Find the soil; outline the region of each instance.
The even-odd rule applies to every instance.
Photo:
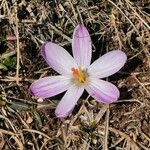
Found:
[[[48,0],[25,0],[21,1],[1,0],[0,3],[0,149],[5,150],[25,150],[43,150],[54,149],[58,150],[62,149],[73,150],[108,150],[146,150],[150,149],[150,55],[150,29],[149,2],[145,0],[114,0],[100,0],[85,0],[81,1],[77,0]],[[41,41],[51,41],[60,45],[66,49],[71,55],[71,40],[74,28],[80,23],[82,23],[87,27],[92,39],[92,62],[104,54],[112,50],[121,49],[127,54],[128,58],[127,62],[123,68],[117,73],[111,76],[107,79],[118,87],[121,95],[118,101],[109,105],[98,103],[85,92],[79,101],[74,110],[67,118],[61,120],[55,116],[54,111],[58,103],[61,99],[64,93],[58,95],[54,97],[43,100],[32,96],[29,92],[29,86],[36,80],[42,77],[58,74],[49,67],[40,54]]]

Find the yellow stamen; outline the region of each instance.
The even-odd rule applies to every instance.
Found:
[[[84,71],[82,70],[80,69],[82,68],[75,69],[77,68],[73,68],[71,69],[72,73],[73,77],[74,77],[76,82],[80,84],[82,84],[86,82],[86,75]]]

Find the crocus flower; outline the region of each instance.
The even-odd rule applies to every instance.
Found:
[[[42,98],[46,98],[54,96],[65,91],[67,91],[59,103],[56,108],[55,113],[57,117],[62,118],[67,117],[74,107],[81,96],[84,90],[85,89],[93,98],[99,102],[105,103],[107,104],[111,103],[115,101],[119,98],[120,93],[116,86],[108,82],[101,79],[101,78],[105,78],[115,73],[121,69],[124,65],[127,59],[126,55],[123,51],[119,50],[115,50],[107,53],[102,56],[91,64],[92,48],[90,35],[84,25],[78,25],[75,29],[73,35],[72,43],[73,57],[62,47],[54,43],[48,42],[43,44],[41,52],[43,57],[46,61],[54,70],[61,75],[45,77],[36,81],[30,86],[30,90],[31,94],[37,97]]]

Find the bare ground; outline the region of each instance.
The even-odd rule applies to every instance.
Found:
[[[43,0],[23,0],[18,2],[9,0],[0,0],[0,93],[0,149],[7,150],[21,150],[25,149],[42,150],[54,149],[58,150],[62,150],[66,149],[71,150],[108,150],[106,149],[115,150],[146,150],[150,149],[150,69],[150,23],[150,4],[148,0],[106,0],[85,0],[81,1],[73,0],[57,0],[53,1]],[[40,102],[40,99],[33,98],[28,92],[28,88],[33,81],[45,76],[57,74],[52,69],[48,67],[46,63],[40,55],[40,51],[41,41],[51,41],[57,43],[65,48],[71,53],[71,41],[73,30],[78,23],[83,23],[89,30],[93,43],[93,53],[92,62],[106,52],[116,49],[122,49],[128,55],[128,60],[124,68],[116,74],[107,79],[118,86],[121,93],[120,99],[116,103],[109,105],[99,104],[85,93],[82,97],[72,114],[64,120],[60,120],[54,116],[55,107],[60,100],[63,94],[57,96]]]

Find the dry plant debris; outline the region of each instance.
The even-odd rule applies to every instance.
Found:
[[[150,4],[148,0],[94,0],[85,0],[81,1],[77,0],[48,0],[21,0],[0,0],[0,149],[4,149],[21,150],[26,149],[41,150],[52,149],[56,150],[63,149],[79,149],[83,150],[87,149],[91,150],[102,149],[135,150],[142,149],[146,150],[150,149],[150,120],[149,116],[150,112],[150,28]],[[79,102],[72,114],[65,120],[60,120],[55,117],[54,110],[62,95],[57,96],[52,99],[43,100],[32,97],[28,92],[29,85],[35,80],[48,75],[57,74],[48,67],[40,55],[40,47],[42,41],[52,41],[64,47],[71,53],[71,37],[74,27],[79,23],[83,23],[88,29],[92,38],[93,44],[93,61],[106,52],[116,49],[123,49],[128,56],[128,60],[124,68],[118,73],[107,79],[119,87],[121,94],[119,101],[110,105],[99,104],[93,100],[85,93]]]

